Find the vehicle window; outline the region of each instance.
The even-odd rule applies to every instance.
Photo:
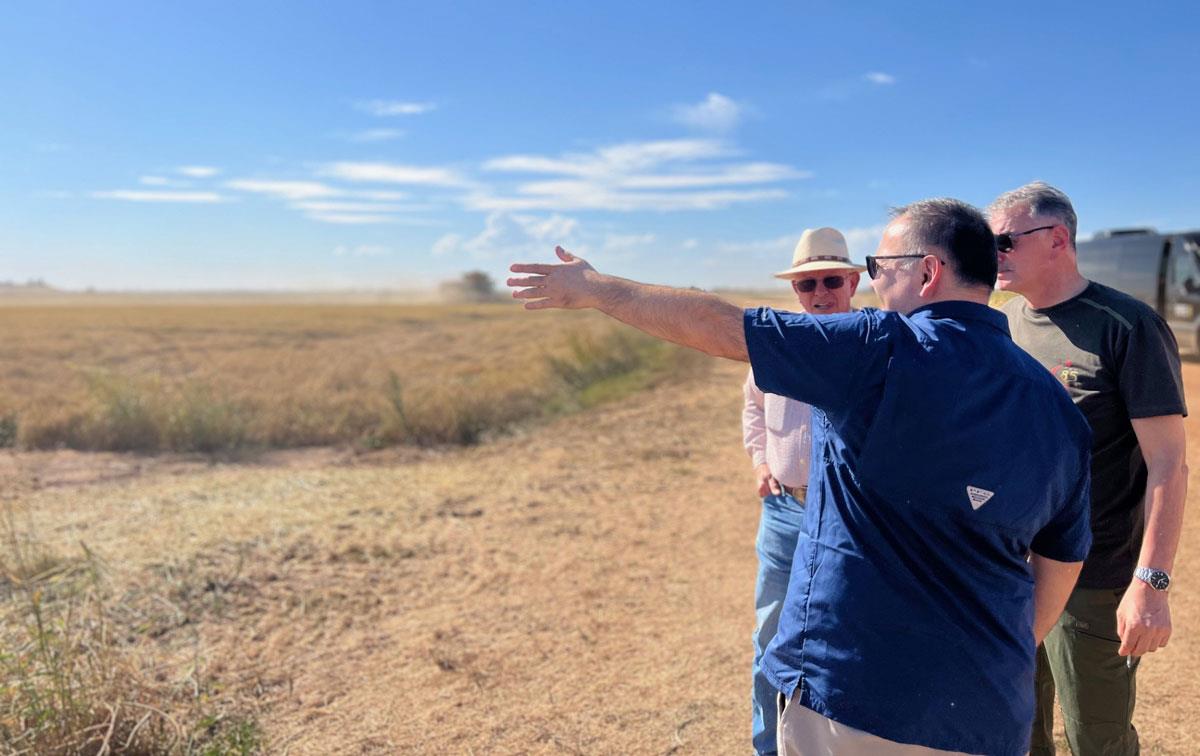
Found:
[[[1183,241],[1181,248],[1173,255],[1174,261],[1172,272],[1172,284],[1180,293],[1193,294],[1200,293],[1200,246],[1192,241]]]

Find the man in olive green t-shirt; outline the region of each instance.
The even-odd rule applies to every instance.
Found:
[[[1013,340],[1055,374],[1089,422],[1093,432],[1091,520],[1094,544],[1064,613],[1039,652],[1037,717],[1031,747],[1032,756],[1053,754],[1052,724],[1055,687],[1063,710],[1069,746],[1077,756],[1138,754],[1138,737],[1132,724],[1137,658],[1166,645],[1172,631],[1167,589],[1181,530],[1187,478],[1183,416],[1187,415],[1175,336],[1149,306],[1118,291],[1084,279],[1078,271],[1075,245],[1076,215],[1065,193],[1039,181],[1001,195],[988,209],[999,252],[999,288],[1024,295],[1005,304]]]

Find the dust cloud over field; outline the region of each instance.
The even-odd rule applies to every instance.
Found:
[[[514,428],[478,446],[368,450],[345,447],[273,452],[239,463],[214,462],[203,457],[40,451],[0,452],[4,502],[20,532],[51,554],[75,555],[83,542],[101,562],[116,624],[128,633],[121,642],[168,685],[184,680],[204,692],[206,706],[231,720],[251,722],[266,752],[299,754],[432,753],[736,753],[746,751],[756,506],[739,427],[741,366],[714,360],[700,371],[590,408]],[[1194,724],[1200,714],[1200,685],[1192,672],[1200,655],[1197,551],[1200,527],[1190,516],[1172,591],[1176,633],[1168,648],[1143,661],[1137,721],[1146,753],[1191,754],[1200,749]],[[1188,422],[1191,504],[1200,499],[1200,421]],[[511,324],[525,334],[553,332],[559,318],[530,315]],[[1184,364],[1192,406],[1200,399],[1200,363]],[[151,360],[152,336],[128,348],[128,360]],[[432,322],[421,345],[436,352],[438,325]],[[87,337],[61,348],[84,349]],[[234,332],[213,339],[249,339]]]

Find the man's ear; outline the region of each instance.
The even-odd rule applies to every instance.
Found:
[[[1056,224],[1050,231],[1052,245],[1052,249],[1056,252],[1066,252],[1070,247],[1070,234],[1068,228],[1063,224]]]
[[[920,261],[922,281],[920,295],[924,297],[931,296],[937,289],[943,277],[947,274],[946,267],[936,256],[927,255]]]

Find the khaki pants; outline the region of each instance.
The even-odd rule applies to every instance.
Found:
[[[1056,692],[1063,712],[1065,729],[1070,750],[1076,756],[1136,756],[1139,752],[1138,736],[1132,720],[1136,697],[1136,660],[1131,670],[1126,665],[1126,658],[1116,654],[1120,644],[1116,629],[1116,611],[1124,589],[1077,589],[1071,594],[1064,612],[1038,652],[1037,693],[1037,717],[1034,723],[1031,756],[1052,756],[1055,752],[1052,734],[1054,710],[1053,705]]]
[[[782,694],[778,695],[781,712],[777,720],[778,748],[780,756],[969,756],[963,753],[938,750],[916,745],[897,743],[847,726],[825,717],[799,704],[785,703]]]

